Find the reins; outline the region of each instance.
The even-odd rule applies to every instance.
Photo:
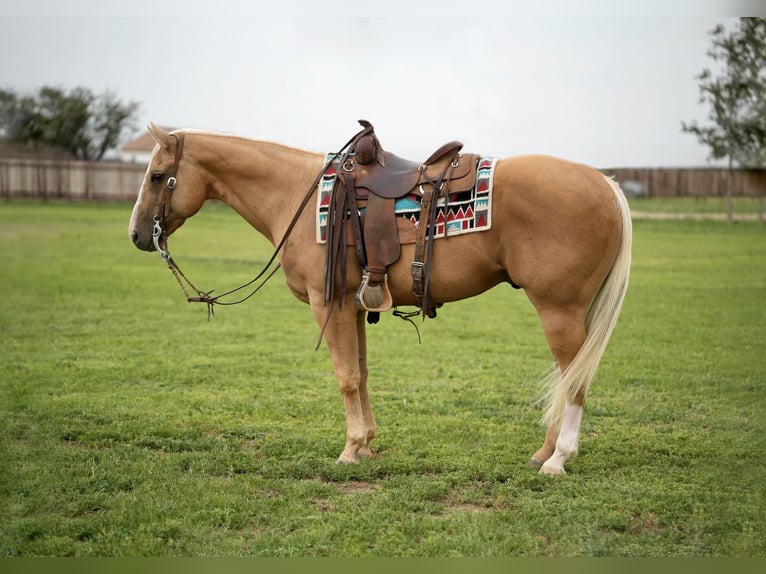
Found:
[[[169,195],[177,186],[177,173],[183,152],[185,136],[183,132],[173,134],[177,141],[174,163],[156,203],[154,213],[153,240],[155,247],[180,286],[188,303],[199,302],[207,304],[208,318],[215,315],[214,310],[215,305],[229,306],[245,302],[258,292],[276,273],[281,267],[281,263],[270,269],[290,235],[323,176],[332,163],[335,157],[340,156],[345,160],[356,142],[372,130],[372,126],[363,124],[365,127],[353,137],[333,155],[329,157],[307,191],[285,232],[265,266],[256,277],[246,283],[218,295],[212,296],[213,290],[204,291],[196,287],[186,276],[170,255],[167,244],[167,235],[165,227],[165,220],[169,212]],[[221,298],[235,294],[257,283],[262,278],[264,279],[245,296],[233,301],[221,301]],[[191,297],[187,288],[197,293]]]

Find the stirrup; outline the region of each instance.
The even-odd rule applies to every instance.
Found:
[[[388,286],[387,275],[385,273],[383,283],[371,286],[369,273],[364,272],[362,276],[362,281],[356,293],[355,298],[356,303],[359,308],[369,312],[384,312],[388,310],[392,307],[392,297]]]

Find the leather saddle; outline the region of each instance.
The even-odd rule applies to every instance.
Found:
[[[423,162],[414,162],[383,150],[371,124],[364,120],[359,120],[364,129],[353,138],[341,158],[328,216],[327,251],[325,282],[325,303],[334,301],[337,280],[340,294],[345,291],[345,245],[353,245],[364,273],[356,297],[356,305],[369,312],[368,321],[377,322],[379,312],[392,308],[392,298],[388,287],[386,268],[400,259],[400,244],[415,243],[415,257],[412,263],[413,291],[425,316],[435,317],[435,307],[440,306],[428,299],[428,285],[437,203],[450,194],[470,190],[475,186],[478,155],[461,155],[462,143],[455,140],[442,145]],[[421,198],[421,211],[418,225],[395,216],[395,201],[412,193]]]
[[[370,191],[376,196],[388,199],[398,199],[412,191],[421,180],[436,180],[444,169],[445,162],[454,160],[464,145],[456,140],[445,144],[438,149],[427,159],[423,162],[419,163],[401,158],[390,152],[383,151],[381,160],[368,165],[363,164],[357,165],[356,176],[356,187]],[[464,166],[460,172],[451,174],[451,178],[459,178],[464,176],[468,166]]]

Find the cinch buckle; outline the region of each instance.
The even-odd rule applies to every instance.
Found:
[[[423,262],[414,261],[411,266],[411,275],[413,283],[412,286],[412,293],[418,297],[422,297],[423,293],[423,286],[424,264]]]

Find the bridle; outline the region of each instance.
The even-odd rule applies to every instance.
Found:
[[[204,291],[196,287],[188,278],[173,259],[168,248],[167,239],[166,220],[170,210],[170,195],[176,188],[178,183],[177,174],[183,153],[185,138],[184,132],[170,134],[176,138],[177,143],[175,151],[174,163],[169,171],[165,173],[165,182],[157,198],[153,212],[153,224],[152,237],[155,248],[174,276],[183,292],[187,302],[201,302],[206,304],[208,308],[208,318],[214,315],[214,305],[233,305],[241,303],[253,296],[280,268],[282,264],[277,264],[274,268],[270,269],[294,225],[309,196],[305,199],[283,239],[262,271],[252,280],[240,286],[218,295],[212,296],[213,290]],[[235,301],[220,301],[222,297],[236,293],[252,285],[265,276],[262,282],[247,295]],[[196,292],[195,296],[189,295],[189,290]]]
[[[182,157],[185,139],[184,132],[172,133],[177,142],[174,161],[170,171],[165,173],[166,179],[155,203],[153,214],[153,228],[152,235],[154,246],[175,277],[188,302],[201,302],[207,305],[209,318],[214,315],[214,305],[236,305],[249,299],[263,287],[276,273],[281,267],[280,262],[272,269],[274,263],[323,176],[333,161],[331,157],[327,160],[317,176],[310,186],[284,234],[267,263],[258,275],[245,284],[212,297],[213,290],[205,291],[198,289],[186,276],[172,258],[168,249],[167,239],[166,220],[169,213],[170,195],[178,186],[177,174]],[[372,131],[372,125],[361,124],[366,127],[348,141],[335,155],[345,160],[356,141]],[[222,302],[221,298],[232,295],[256,284],[249,293],[236,300]],[[189,295],[189,289],[195,292],[195,296]]]
[[[156,249],[166,263],[171,260],[169,252],[167,248],[167,234],[165,228],[165,221],[169,213],[169,198],[172,191],[176,188],[177,182],[177,173],[183,152],[185,140],[185,133],[172,134],[176,139],[177,143],[175,153],[174,163],[170,171],[166,173],[167,177],[165,183],[158,196],[154,207],[153,216],[153,230],[152,235],[154,244]]]

